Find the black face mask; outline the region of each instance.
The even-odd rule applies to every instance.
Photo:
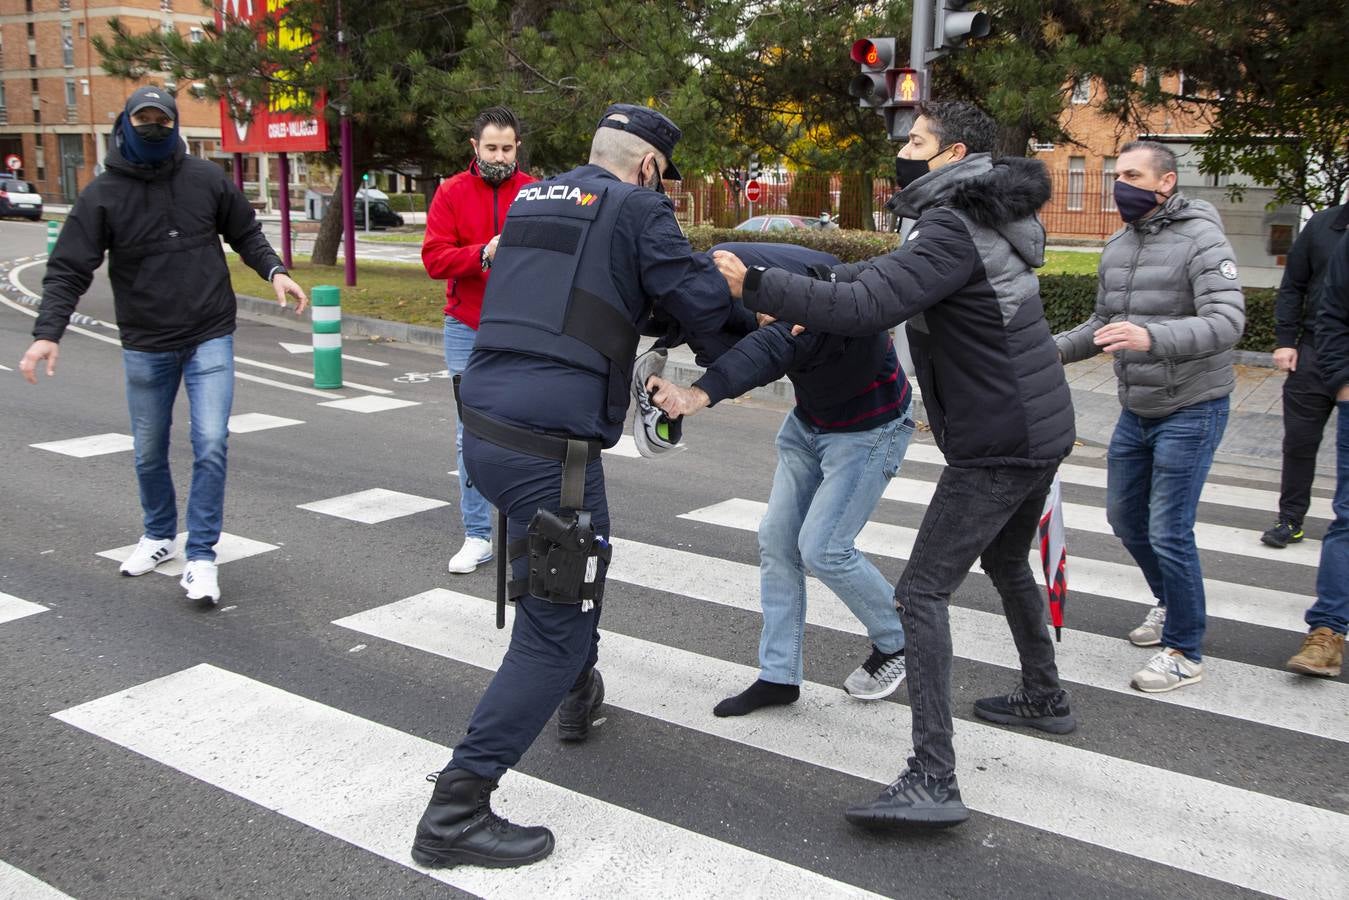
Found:
[[[950,149],[951,145],[941,148],[932,156],[926,159],[907,159],[897,156],[895,160],[896,184],[898,188],[903,189],[930,172],[928,162]]]
[[[173,133],[173,127],[153,123],[133,125],[133,129],[138,137],[147,143],[158,144],[168,139]]]
[[[657,170],[649,180],[643,173],[642,178],[641,186],[651,189],[661,194],[665,193],[663,182],[659,171]]]

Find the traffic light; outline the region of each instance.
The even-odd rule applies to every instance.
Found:
[[[934,27],[932,35],[932,49],[938,51],[947,50],[960,45],[968,38],[984,38],[990,33],[991,23],[990,18],[986,13],[979,11],[965,11],[965,7],[969,5],[970,0],[935,0],[936,9]]]
[[[759,180],[762,174],[762,168],[758,154],[754,154],[749,157],[748,175],[748,179],[752,181]]]
[[[849,86],[849,94],[858,98],[860,107],[884,107],[889,99],[886,72],[892,65],[895,59],[895,38],[865,38],[854,42],[851,49],[851,60],[861,68],[859,74],[853,78]]]
[[[896,107],[916,107],[928,99],[926,71],[918,69],[906,67],[890,69],[886,73],[887,94],[889,101],[886,105]]]

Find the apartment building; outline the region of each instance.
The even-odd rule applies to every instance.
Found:
[[[48,202],[71,202],[94,176],[105,156],[115,119],[131,92],[141,84],[157,84],[174,89],[182,86],[166,84],[167,73],[150,72],[138,83],[113,77],[104,72],[89,38],[109,32],[107,21],[114,16],[133,31],[176,30],[187,36],[204,38],[209,15],[196,0],[0,0],[0,160],[13,153],[22,159],[22,177],[35,183]],[[216,155],[220,138],[219,104],[195,99],[189,89],[176,93],[182,131],[194,155]]]

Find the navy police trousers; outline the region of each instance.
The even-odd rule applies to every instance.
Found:
[[[471,716],[466,736],[455,748],[451,765],[494,780],[518,762],[573,686],[583,684],[597,661],[599,606],[583,612],[580,604],[555,604],[527,594],[517,599],[510,643],[499,668]],[[560,506],[562,463],[503,448],[465,431],[463,449],[465,465],[477,489],[495,506],[507,514],[508,544],[524,537],[530,521],[540,507],[556,512]],[[586,468],[585,508],[591,511],[595,532],[608,538],[610,525],[601,459],[590,462]],[[528,561],[522,558],[514,563],[512,578],[525,577]],[[491,615],[485,605],[482,615]]]

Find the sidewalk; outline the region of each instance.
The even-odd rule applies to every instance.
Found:
[[[1232,408],[1224,438],[1215,457],[1216,463],[1277,471],[1281,465],[1282,418],[1281,391],[1284,376],[1271,366],[1269,354],[1238,353],[1237,386],[1232,396]],[[1103,355],[1065,367],[1075,406],[1078,440],[1084,445],[1078,453],[1100,457],[1109,441],[1120,411],[1111,361]],[[369,318],[343,317],[343,334],[349,337],[377,338],[405,343],[437,354],[442,352],[443,334],[440,329]],[[689,384],[703,374],[687,345],[671,350],[666,374],[678,383]],[[794,402],[794,391],[786,378],[748,393],[743,399],[789,409]],[[280,314],[275,301],[239,296],[240,310],[269,319]],[[1334,482],[1334,440],[1323,441],[1318,458],[1318,474]],[[927,420],[916,385],[913,417],[920,422]],[[1335,424],[1332,417],[1327,433],[1334,435]],[[642,342],[643,349],[651,344],[649,339]]]

